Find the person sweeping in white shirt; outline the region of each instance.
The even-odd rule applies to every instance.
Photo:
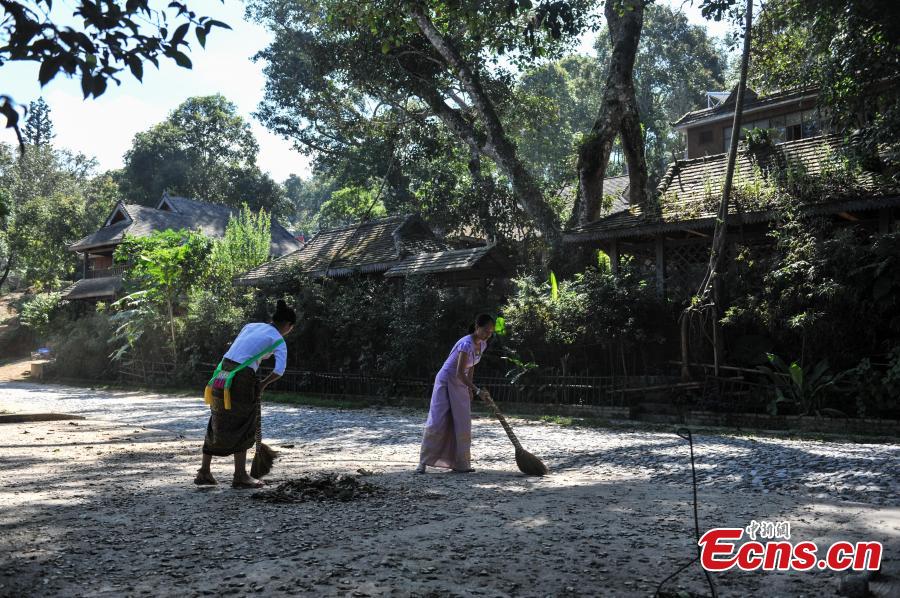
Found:
[[[211,410],[202,452],[202,464],[194,481],[198,485],[217,484],[210,470],[212,457],[234,455],[234,475],[232,486],[236,488],[258,488],[263,486],[263,482],[252,477],[246,470],[246,453],[256,440],[259,413],[258,402],[264,389],[283,375],[286,366],[287,350],[284,337],[292,331],[296,322],[296,312],[279,299],[271,323],[252,323],[244,326],[221,361],[207,387],[205,398]],[[260,362],[274,354],[275,358],[275,370],[260,382],[256,375]]]

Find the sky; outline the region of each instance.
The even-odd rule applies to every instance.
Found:
[[[263,62],[252,62],[252,57],[271,42],[271,34],[262,26],[245,20],[243,3],[239,0],[227,0],[223,2],[202,2],[201,13],[228,23],[233,30],[215,29],[209,36],[205,50],[194,41],[189,55],[193,63],[192,70],[180,68],[170,61],[161,61],[159,71],[151,65],[145,65],[143,84],[123,72],[121,87],[112,83],[99,99],[83,100],[79,81],[59,75],[42,89],[38,82],[38,63],[6,63],[0,71],[0,92],[11,95],[18,103],[25,104],[42,96],[50,106],[56,134],[55,145],[95,157],[101,170],[122,167],[124,154],[131,145],[134,135],[165,119],[168,114],[188,97],[220,93],[235,104],[240,114],[249,122],[260,147],[258,165],[276,180],[282,181],[292,174],[308,177],[310,173],[310,159],[293,149],[290,142],[269,132],[251,116],[264,96]],[[660,0],[685,11],[690,22],[706,26],[712,35],[720,37],[727,31],[724,24],[705,21],[696,7],[680,0]],[[0,142],[16,143],[14,132],[2,129]],[[579,47],[581,51],[591,53],[592,39],[586,35]]]

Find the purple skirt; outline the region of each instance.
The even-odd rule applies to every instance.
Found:
[[[471,404],[469,388],[442,372],[435,379],[420,455],[420,464],[431,466],[463,470],[470,469],[471,423]]]

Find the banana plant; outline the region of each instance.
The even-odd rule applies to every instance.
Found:
[[[821,400],[827,390],[834,386],[836,379],[829,371],[828,362],[825,358],[810,369],[805,369],[796,362],[792,362],[788,365],[785,361],[776,355],[767,352],[767,358],[771,366],[757,366],[758,370],[767,376],[773,383],[775,390],[775,397],[768,406],[769,413],[777,416],[780,406],[787,405],[795,405],[802,414],[819,414]]]
[[[537,363],[526,361],[518,357],[517,353],[511,350],[507,349],[508,354],[500,358],[509,363],[512,367],[506,372],[505,376],[511,384],[515,385],[522,377],[539,367]]]

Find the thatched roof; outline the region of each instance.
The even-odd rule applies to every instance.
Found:
[[[843,143],[840,137],[832,135],[809,138],[777,144],[771,148],[754,153],[743,147],[738,154],[729,215],[739,216],[746,223],[770,220],[779,206],[789,197],[798,195],[790,184],[819,185],[809,197],[800,197],[810,212],[827,214],[845,211],[876,209],[898,204],[898,190],[881,184],[874,173],[846,167],[843,156]],[[726,167],[726,153],[687,160],[679,160],[670,165],[660,184],[658,192],[659,214],[644,214],[640,206],[629,206],[588,224],[567,230],[563,241],[569,243],[650,235],[667,230],[713,228],[723,186]],[[785,179],[785,173],[790,173],[794,183]]]
[[[512,268],[510,261],[495,245],[482,247],[413,254],[403,259],[384,273],[386,277],[401,277],[419,275],[455,275],[459,277],[464,277],[464,273],[471,273],[471,277],[508,274]]]
[[[290,254],[257,267],[236,280],[236,284],[246,286],[263,286],[280,283],[289,273],[305,275],[314,278],[328,277],[335,278],[358,274],[384,273],[390,277],[424,274],[447,274],[475,268],[481,264],[493,263],[494,257],[490,257],[491,248],[487,247],[453,250],[443,241],[437,238],[425,222],[417,215],[404,215],[357,223],[347,226],[321,231],[300,249]]]

